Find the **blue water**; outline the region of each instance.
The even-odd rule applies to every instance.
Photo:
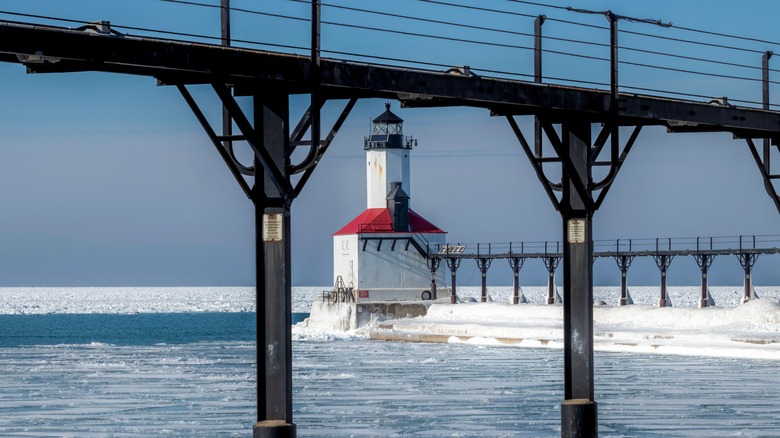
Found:
[[[224,313],[211,313],[111,314],[54,314],[32,315],[0,315],[0,347],[15,347],[37,345],[102,343],[122,345],[183,344],[181,343],[230,341],[251,342],[255,340],[256,322],[255,313]],[[292,313],[293,325],[307,317],[308,313]]]

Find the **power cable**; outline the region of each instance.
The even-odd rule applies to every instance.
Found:
[[[505,0],[512,3],[526,4],[527,5],[546,7],[549,8],[564,10],[568,8],[566,7],[555,5],[553,5],[531,1],[523,0]]]
[[[683,59],[714,64],[737,67],[758,70],[762,70],[762,68],[754,65],[740,64],[731,62],[721,61],[703,58],[656,51],[631,47],[621,46],[620,50],[632,51],[640,53],[671,57],[679,59]],[[770,69],[770,71],[775,71],[780,72],[780,70],[774,70]]]
[[[221,37],[207,35],[148,28],[112,23],[112,28],[159,34],[180,36],[210,40],[221,41]],[[87,20],[78,20],[67,18],[49,16],[8,11],[0,11],[0,14],[30,18],[43,19],[53,21],[83,25],[90,22]],[[280,44],[269,43],[257,41],[234,39],[233,41],[240,43],[285,48],[300,50],[309,50],[308,47],[293,46]],[[187,43],[192,41],[184,40],[174,40],[174,41]],[[162,0],[165,1],[175,1],[173,0]],[[21,23],[25,25],[30,23]]]
[[[620,89],[637,90],[665,94],[682,96],[691,97],[695,97],[705,99],[713,99],[713,96],[709,95],[696,94],[692,93],[680,92],[664,90],[649,88],[626,85],[621,85]],[[729,98],[728,101],[733,102],[742,103],[754,105],[763,105],[762,102],[747,100],[735,99]],[[770,107],[780,107],[780,104],[770,104]]]
[[[744,77],[729,75],[697,71],[665,66],[660,66],[642,63],[623,61],[619,61],[619,64],[636,66],[640,67],[664,70],[669,71],[674,71],[682,73],[715,77],[719,77],[729,79],[760,82],[763,80],[761,79]],[[780,84],[780,82],[770,81],[770,83],[776,84]]]
[[[686,43],[754,53],[763,53],[762,51],[727,45],[682,39],[626,30],[619,30],[619,32]],[[708,35],[773,45],[780,45],[780,42],[757,38],[736,35],[693,28],[684,26],[672,25],[673,29]],[[514,15],[532,18],[538,17],[535,15],[515,12],[498,9],[484,8],[458,4],[437,0],[418,0],[418,1],[438,4],[446,6],[504,14]],[[547,20],[573,25],[598,29],[609,30],[608,26],[591,24],[553,17],[547,17]],[[518,0],[506,0],[515,3],[519,3],[561,10],[565,10],[567,7],[546,4],[537,2]],[[660,23],[660,20],[650,20],[638,19],[633,21],[646,22],[654,24]]]
[[[230,11],[238,12],[255,15],[259,15],[280,18],[291,19],[301,21],[311,21],[307,18],[295,17],[286,15],[263,12],[255,10],[235,7],[229,7]],[[197,2],[189,0],[158,0],[162,2],[182,4],[216,9],[222,9],[222,5],[217,5]]]
[[[397,30],[330,21],[322,20],[321,24],[364,30],[390,33],[409,36],[436,39],[448,41],[494,46],[499,47],[529,50],[533,50],[532,48],[501,43],[450,37]],[[241,12],[247,12],[259,15],[301,21],[310,21],[310,19],[280,14],[269,13],[257,11],[241,10]],[[186,4],[190,5],[214,7],[214,5],[208,5],[196,2],[184,0],[159,0],[163,2]],[[403,16],[397,15],[400,17],[418,19],[415,17]],[[295,2],[306,2],[303,0],[289,0]],[[442,24],[446,23],[456,25],[455,23],[439,22]],[[492,30],[487,27],[482,30]],[[235,7],[230,10],[238,10]],[[527,35],[532,36],[532,34]]]
[[[35,14],[31,14],[15,12],[7,11],[0,11],[0,14],[30,18],[34,18],[61,22],[77,24],[86,24],[88,21],[54,17]]]
[[[640,32],[625,30],[619,30],[620,33],[630,34],[635,35],[664,40],[702,46],[746,52],[751,53],[763,54],[764,51],[720,44],[696,41],[689,40],[678,38],[651,34]]]
[[[337,22],[321,21],[321,24],[323,24],[356,29],[382,32],[417,37],[456,42],[484,45],[495,47],[499,47],[526,50],[533,50],[532,47],[513,45],[502,43],[490,42],[484,41],[450,37],[413,32],[374,27]]]
[[[351,11],[415,21],[434,24],[439,24],[461,28],[465,28],[500,33],[518,36],[534,37],[534,33],[521,32],[504,29],[473,25],[463,23],[411,16],[386,12],[365,9],[325,3],[321,3],[322,6],[331,8]],[[609,44],[595,42],[548,36],[546,39],[560,41],[589,45],[604,47],[609,47]],[[287,1],[302,3],[311,3],[306,0],[289,0]]]
[[[674,26],[675,28],[691,32],[700,33],[708,35],[741,40],[773,45],[780,45],[780,42],[773,41],[750,37],[739,36],[735,35],[718,32],[710,31],[699,29],[691,28],[680,26]]]
[[[400,58],[389,57],[374,55],[369,55],[352,52],[348,52],[333,50],[323,50],[323,53],[359,57],[369,59],[376,59],[388,61],[400,62],[417,65],[423,65],[448,69],[454,67],[450,64],[446,64]],[[515,76],[533,78],[533,74],[528,74],[483,68],[477,66],[473,66],[469,69],[481,73],[490,73],[502,75]]]
[[[424,18],[339,5],[323,3],[322,6],[364,13],[437,24],[523,36],[534,37],[532,33],[527,33],[447,21]],[[760,70],[760,67],[739,64],[688,56],[629,47],[621,47],[622,50],[626,50],[690,60]],[[545,39],[601,47],[609,47],[609,44],[549,36],[545,36]],[[278,14],[272,14],[240,8],[230,8],[235,11],[303,21],[309,21],[309,19]],[[220,8],[220,6],[185,0],[160,0],[164,2],[176,3],[215,8]],[[661,20],[638,19],[631,17],[616,15],[620,19],[636,22],[658,24]],[[489,44],[513,48],[499,43],[488,43],[481,41],[456,39],[458,41],[479,44]],[[467,6],[434,0],[419,0],[448,6],[465,7]],[[406,33],[408,35],[431,38],[444,39],[448,38],[433,35]],[[604,58],[590,57],[565,52],[569,56],[582,57],[588,59],[604,60]],[[351,27],[357,26],[343,23],[329,22],[323,22],[331,25]],[[593,14],[604,14],[605,12],[596,11],[576,10],[578,12]],[[386,29],[359,27],[365,29],[392,32],[402,32]],[[309,0],[288,0],[292,2],[310,4]],[[542,5],[541,3],[507,0],[519,3]],[[470,9],[484,10],[487,8],[466,7]],[[645,64],[643,65],[652,68],[665,68]],[[506,12],[493,9],[489,9],[490,12]],[[572,8],[557,7],[560,9],[575,10]],[[564,54],[564,52],[554,52],[550,53]]]
[[[522,13],[503,10],[481,7],[475,6],[465,5],[437,0],[419,0],[417,1],[428,3],[471,10],[509,15],[525,17],[530,18],[535,18],[539,15],[534,15]]]

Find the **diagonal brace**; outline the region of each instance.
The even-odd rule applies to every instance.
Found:
[[[551,182],[546,176],[540,160],[536,157],[529,144],[525,138],[515,119],[512,115],[507,115],[506,118],[533,167],[539,180],[557,212],[560,211],[560,202],[552,191],[561,189],[563,185]]]
[[[594,190],[602,189],[595,204],[596,210],[600,207],[619,172],[622,166],[640,133],[643,126],[638,124],[634,129],[625,146],[623,151],[617,159],[613,156],[613,162],[611,165],[608,175],[600,182],[594,185]]]
[[[755,144],[751,138],[746,138],[747,143],[756,163],[763,178],[766,191],[774,203],[779,213],[780,211],[780,198],[772,182],[771,177],[759,154]]]
[[[305,132],[308,130],[311,125],[312,121],[312,106],[310,105],[304,113],[296,126],[290,135],[291,145],[301,141]],[[317,110],[321,110],[321,109],[325,102],[325,100],[318,101]]]
[[[610,136],[615,128],[612,123],[606,123],[602,128],[600,133],[594,143],[593,148],[592,160],[595,162],[597,159],[606,143],[607,138]]]
[[[290,143],[292,147],[288,150],[288,159],[297,145],[302,139],[305,132],[311,127],[314,132],[314,126],[320,120],[317,116],[324,105],[325,99],[318,99],[315,106],[310,105],[296,126],[291,136]],[[304,170],[313,163],[320,145],[316,144],[315,139],[312,139],[307,155],[301,163],[290,167],[290,174],[294,174]]]
[[[563,144],[551,124],[542,122],[542,126],[556,153],[561,159],[563,169],[573,186],[578,195],[584,204],[585,209],[591,211],[595,211],[595,205],[588,186],[582,179],[576,169],[568,154],[568,150]]]
[[[278,191],[281,197],[287,205],[291,205],[294,198],[294,191],[290,183],[284,176],[281,171],[275,164],[267,149],[264,147],[262,139],[246,117],[236,101],[224,84],[212,83],[211,85],[227,110],[244,136],[272,182]]]
[[[223,145],[220,138],[216,133],[184,84],[177,84],[176,86],[198,120],[215,147],[248,199],[254,201],[251,189],[244,178],[242,177],[241,172],[232,157]]]
[[[325,140],[321,142],[313,161],[310,165],[305,168],[304,173],[298,181],[294,189],[294,195],[297,197],[300,193],[321,159],[324,155],[338,132],[357,102],[358,98],[351,98],[348,102],[339,117],[334,124],[331,130]]]

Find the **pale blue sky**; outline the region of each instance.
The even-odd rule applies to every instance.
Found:
[[[117,285],[251,285],[254,281],[254,210],[234,181],[175,88],[155,86],[154,79],[95,73],[26,75],[22,66],[0,63],[2,142],[0,149],[0,286]],[[412,203],[415,210],[449,233],[450,241],[487,242],[559,240],[560,220],[543,191],[505,120],[474,109],[400,109],[393,101],[393,111],[406,120],[405,132],[420,139],[412,157]],[[780,234],[780,216],[763,190],[763,183],[746,145],[727,134],[667,134],[663,128],[645,128],[594,222],[595,239]],[[360,102],[293,208],[293,284],[327,286],[331,281],[331,234],[366,208],[362,140],[368,133],[370,119],[382,112],[384,101],[368,100]],[[410,59],[482,69],[532,73],[532,55],[526,50],[438,42],[323,25],[324,49]],[[642,2],[570,0],[551,3],[670,21],[677,25],[780,41],[774,22],[780,9],[775,1]],[[218,11],[151,0],[69,1],[16,0],[3,2],[2,10],[89,20],[108,19],[117,24],[217,35]],[[760,83],[622,66],[620,83],[747,100],[760,100]],[[332,3],[388,11],[532,33],[532,18],[469,13],[410,0],[388,3],[336,0]],[[323,8],[323,19],[522,45],[530,44],[530,38],[394,20]],[[307,24],[236,13],[234,38],[294,45],[308,45]],[[760,66],[760,54],[716,50],[620,34],[624,45]],[[607,63],[550,55],[545,62],[546,75],[607,83]],[[761,71],[679,61],[622,51],[620,59],[758,78]],[[498,0],[479,5],[606,26],[604,18]],[[623,29],[780,52],[780,47],[762,43],[728,40],[645,25],[621,23]],[[716,258],[710,276],[711,284],[741,285],[741,270],[735,257]],[[306,15],[309,7],[284,0],[233,1],[233,7]],[[608,42],[608,33],[547,21],[545,35]],[[672,284],[698,284],[700,274],[692,258],[675,260],[668,275]],[[635,261],[628,277],[633,284],[657,284],[658,270],[649,258]],[[754,277],[757,284],[780,284],[777,256],[759,258]],[[612,260],[598,260],[595,266],[595,284],[617,284],[620,278]],[[540,261],[528,261],[522,272],[523,284],[543,284],[547,275]],[[548,41],[546,48],[607,57],[606,49]],[[510,269],[498,261],[489,273],[490,284],[511,284]],[[192,88],[216,121],[218,106],[208,89]],[[475,285],[479,276],[474,263],[464,262],[459,272],[460,280]],[[293,98],[293,119],[304,109],[306,98]],[[325,118],[332,121],[337,104],[326,106]],[[530,138],[528,119],[521,122]]]

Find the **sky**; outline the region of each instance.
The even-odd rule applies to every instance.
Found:
[[[254,211],[175,88],[157,85],[153,78],[100,73],[27,74],[21,65],[0,64],[2,144],[0,154],[0,286],[93,286],[254,285]],[[393,111],[405,120],[404,131],[420,142],[412,153],[411,201],[414,209],[446,232],[450,242],[559,241],[562,224],[506,121],[483,110],[464,108],[406,109],[391,101]],[[644,128],[601,209],[594,216],[594,239],[757,235],[780,234],[780,216],[763,188],[763,182],[745,143],[727,134],[669,134],[662,128]],[[369,121],[384,110],[384,100],[360,100],[292,209],[293,285],[329,286],[332,281],[331,235],[366,208],[363,137],[369,133]],[[481,75],[486,70],[531,74],[532,54],[528,50],[422,38],[323,24],[323,57],[345,52],[417,60],[444,65],[469,65]],[[549,1],[549,4],[615,12],[627,16],[658,19],[681,26],[777,41],[773,19],[780,10],[776,1],[735,1],[679,2]],[[5,11],[89,20],[108,19],[119,25],[166,29],[195,34],[218,35],[218,10],[150,0],[73,1],[13,0],[2,4]],[[655,69],[622,64],[620,84],[749,101],[760,101],[760,83],[716,76],[683,74],[671,67],[758,79],[761,71],[621,50],[621,60],[663,66]],[[323,20],[522,46],[531,44],[528,36],[432,24],[323,7]],[[330,3],[532,33],[532,19],[448,8],[412,0],[384,3],[336,0]],[[307,23],[234,12],[234,39],[306,47],[308,39]],[[760,54],[621,34],[621,45],[760,67]],[[608,83],[608,63],[551,53],[545,57],[545,76]],[[780,49],[766,42],[734,40],[621,21],[621,29],[737,46],[757,51]],[[606,26],[605,18],[502,0],[490,0],[479,6]],[[551,20],[544,25],[545,35],[568,39],[609,42],[605,30],[585,28]],[[283,0],[260,2],[232,0],[233,7],[306,17],[308,6]],[[710,273],[710,284],[741,285],[741,269],[735,257],[717,257]],[[692,257],[675,260],[669,271],[669,284],[698,285],[700,273]],[[779,256],[762,256],[754,269],[755,284],[780,285]],[[660,278],[652,259],[637,259],[629,272],[629,284],[654,285]],[[607,48],[546,40],[545,49],[607,58]],[[618,285],[620,277],[613,260],[599,259],[594,266],[595,285]],[[540,260],[530,260],[521,272],[522,284],[544,285],[547,274]],[[220,109],[217,99],[204,87],[190,88],[215,123]],[[511,285],[509,264],[496,262],[488,274],[490,285]],[[458,272],[460,284],[479,284],[477,265],[466,260]],[[293,124],[307,106],[307,95],[290,98]],[[324,109],[325,127],[334,119],[343,102],[329,102]],[[532,137],[529,118],[519,118],[527,137]],[[13,21],[26,18],[0,15]]]

